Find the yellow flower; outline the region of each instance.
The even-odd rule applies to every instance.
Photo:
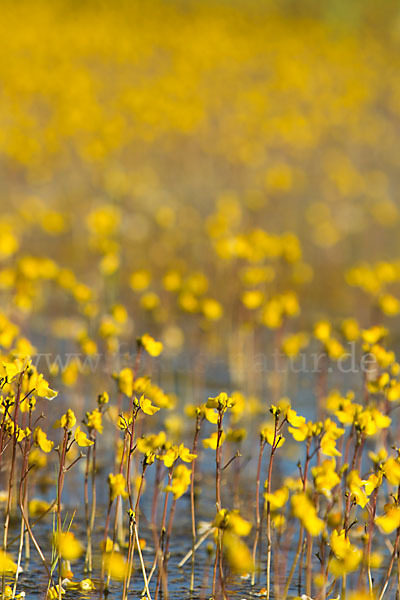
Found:
[[[158,357],[161,353],[163,349],[163,345],[162,342],[156,341],[148,334],[144,334],[138,341],[150,355],[154,357]]]
[[[281,304],[283,308],[285,315],[289,317],[293,317],[297,316],[300,312],[300,307],[297,295],[293,290],[281,294],[280,299]]]
[[[180,288],[181,282],[181,276],[179,272],[175,270],[171,270],[166,272],[163,278],[163,284],[164,288],[168,291],[176,291]]]
[[[179,457],[185,462],[189,463],[193,461],[193,460],[197,458],[197,455],[195,454],[190,453],[190,450],[184,446],[183,442],[179,447],[178,451],[179,453]]]
[[[284,443],[285,442],[285,438],[279,434],[276,435],[276,440],[275,437],[275,430],[273,426],[264,426],[261,430],[260,434],[263,439],[272,447],[274,443],[276,448],[277,448],[281,447]]]
[[[368,497],[365,490],[361,488],[367,483],[365,480],[361,480],[357,470],[351,470],[347,477],[347,484],[352,496],[355,500],[357,504],[364,508],[368,502]]]
[[[49,503],[43,500],[35,499],[33,499],[29,501],[29,505],[28,507],[30,516],[34,517],[38,517],[44,513],[49,509],[50,505]]]
[[[228,529],[238,536],[246,536],[250,533],[252,526],[250,522],[241,517],[238,510],[233,510],[229,512]]]
[[[289,407],[287,410],[286,414],[286,418],[290,425],[294,427],[299,427],[303,425],[306,421],[305,417],[301,416],[302,415],[297,415],[296,411]]]
[[[271,511],[274,511],[278,509],[283,507],[286,503],[289,497],[289,488],[285,486],[272,493],[265,493],[264,498],[266,503],[269,503]]]
[[[35,443],[43,452],[47,453],[51,451],[54,445],[53,441],[48,440],[46,433],[39,427],[36,427],[35,432],[34,430],[33,438]]]
[[[314,329],[314,336],[319,340],[324,343],[330,338],[331,332],[331,324],[327,321],[320,321],[315,324]]]
[[[97,408],[92,411],[93,412],[87,413],[87,426],[89,429],[93,429],[101,434],[103,431],[102,419],[102,415],[101,411]]]
[[[350,341],[355,341],[359,338],[360,334],[360,328],[357,320],[353,318],[350,318],[342,320],[341,327],[343,334],[347,341],[352,342]]]
[[[99,335],[103,338],[107,340],[112,340],[114,336],[118,335],[120,328],[114,319],[108,315],[104,315],[101,319],[98,331]]]
[[[40,448],[32,448],[32,449],[29,454],[28,463],[29,467],[32,469],[37,469],[45,467],[47,464],[47,457],[38,449]]]
[[[96,342],[93,340],[85,336],[81,338],[79,343],[84,354],[91,356],[95,355],[98,351]]]
[[[324,522],[319,518],[315,507],[304,491],[293,495],[291,501],[292,508],[294,516],[299,519],[299,520],[308,532],[313,536],[319,535],[324,530]]]
[[[56,421],[53,426],[55,428],[59,428],[59,427],[67,429],[71,429],[75,426],[76,422],[76,418],[74,412],[70,409],[68,409],[66,413],[61,417],[61,419]]]
[[[112,275],[119,268],[120,264],[120,260],[119,255],[111,252],[104,255],[101,259],[99,264],[100,270],[104,275]]]
[[[313,437],[313,426],[312,422],[307,422],[298,427],[288,427],[288,430],[292,435],[295,441],[302,442],[308,437]]]
[[[118,388],[120,392],[124,394],[128,397],[131,397],[133,393],[133,388],[134,380],[133,373],[132,369],[128,368],[124,368],[118,374],[114,374],[114,378],[118,381]]]
[[[241,517],[238,510],[233,510],[221,509],[217,514],[214,520],[213,525],[215,527],[221,529],[225,531],[229,531],[234,534],[238,536],[245,536],[249,535],[252,527],[251,523],[247,521]]]
[[[389,427],[391,423],[391,418],[385,415],[375,408],[369,408],[358,413],[355,419],[355,426],[366,435],[369,436],[375,435],[379,430]]]
[[[114,552],[107,553],[104,557],[104,561],[105,569],[112,579],[120,580],[124,580],[128,571],[128,565],[126,561],[122,555],[114,551]]]
[[[393,379],[390,379],[390,384],[386,391],[387,398],[391,403],[400,399],[400,382]]]
[[[324,455],[333,457],[335,456],[339,456],[342,454],[337,450],[336,446],[336,442],[334,438],[328,434],[326,434],[322,437],[321,442],[321,451]]]
[[[29,396],[25,398],[20,402],[20,409],[21,413],[27,413],[31,410],[34,411],[36,407],[36,398],[32,396]]]
[[[331,498],[331,491],[334,487],[340,483],[340,478],[336,471],[336,462],[334,458],[324,460],[321,465],[312,468],[312,474],[314,479],[315,489],[319,492],[323,494],[329,499]]]
[[[58,600],[59,596],[59,586],[57,585],[49,588],[48,592],[48,596],[49,600]],[[66,593],[64,589],[64,588],[61,587],[61,594],[65,594]]]
[[[16,573],[17,569],[17,566],[10,555],[2,550],[0,550],[0,573]]]
[[[235,573],[245,575],[252,572],[254,569],[254,565],[251,553],[246,544],[236,535],[226,530],[223,535],[223,549],[225,557],[230,569]]]
[[[106,541],[102,540],[99,545],[101,551],[107,554],[108,553],[110,553],[113,549],[114,547],[112,539],[109,537],[105,540]]]
[[[107,392],[103,392],[102,394],[99,394],[97,401],[99,406],[100,405],[108,404],[109,400],[109,396]]]
[[[241,298],[242,302],[249,310],[253,310],[259,308],[262,304],[264,300],[264,293],[260,290],[247,290],[243,292]]]
[[[400,301],[391,294],[386,293],[382,295],[379,299],[379,305],[383,313],[388,316],[394,316],[400,313]]]
[[[230,567],[234,572],[244,574],[252,571],[254,567],[251,555],[246,545],[240,538],[249,534],[252,526],[249,522],[242,518],[237,510],[229,511],[226,509],[222,509],[217,514],[212,525],[217,528],[223,531],[223,545],[224,553]]]
[[[63,383],[68,386],[73,386],[76,382],[81,369],[80,362],[76,359],[72,358],[69,362],[67,366],[63,369],[61,375]]]
[[[118,496],[122,496],[122,498],[127,498],[128,494],[126,490],[126,481],[124,477],[121,473],[115,474],[109,474],[108,480],[110,492],[110,500],[112,501]]]
[[[167,450],[164,454],[160,455],[157,455],[157,459],[162,460],[167,468],[170,468],[178,458],[179,456],[179,450],[177,446],[172,446],[171,448]]]
[[[386,328],[382,326],[374,326],[368,329],[362,330],[362,338],[364,342],[371,345],[375,344],[388,334],[388,332]]]
[[[155,451],[164,445],[166,441],[166,435],[164,431],[162,431],[157,434],[150,434],[141,438],[137,439],[137,448],[139,452],[144,453],[151,451]]]
[[[395,362],[395,355],[393,351],[388,351],[379,344],[375,344],[371,347],[367,346],[366,345],[365,350],[370,352],[375,358],[380,367],[384,369],[392,367]]]
[[[117,323],[122,324],[126,323],[128,319],[128,314],[126,308],[121,304],[116,304],[112,306],[111,311],[112,316]]]
[[[205,298],[202,303],[202,310],[204,315],[208,320],[212,321],[216,321],[222,318],[223,312],[223,308],[221,304],[216,300],[212,298]]]
[[[143,309],[147,311],[152,311],[159,307],[161,302],[159,297],[155,292],[149,291],[148,291],[141,296],[140,300],[140,304]]]
[[[336,440],[344,434],[345,430],[337,426],[335,422],[328,418],[324,421],[324,430],[325,432],[321,439],[321,449],[322,453],[328,456],[334,457],[335,456],[340,456],[341,454],[336,448]]]
[[[131,288],[135,291],[142,291],[148,288],[150,284],[151,279],[151,275],[149,271],[144,269],[140,269],[132,273],[130,277],[130,284]]]
[[[371,380],[367,382],[367,387],[368,391],[372,394],[377,394],[382,391],[384,391],[387,386],[388,386],[390,382],[390,378],[389,373],[385,372],[376,379],[375,380]]]
[[[344,348],[341,343],[337,340],[333,338],[332,338],[325,341],[325,347],[330,358],[334,360],[338,360],[343,356],[345,352]]]
[[[143,394],[140,399],[140,407],[142,411],[146,414],[151,416],[153,415],[160,410],[160,408],[153,406],[150,399],[146,398],[145,398]]]
[[[352,403],[351,401],[347,401],[341,406],[340,410],[335,410],[335,415],[341,423],[345,425],[349,425],[353,424],[357,420],[358,416],[362,411],[361,405],[357,403]]]
[[[369,458],[376,464],[378,464],[386,460],[386,459],[388,455],[386,450],[383,446],[377,453],[370,451],[368,453]]]
[[[180,498],[187,490],[190,484],[191,478],[191,470],[186,467],[186,466],[181,464],[176,467],[174,471],[172,479],[171,484],[166,487],[164,491],[169,491],[173,493],[175,499]]]
[[[209,408],[208,409],[206,405],[202,405],[204,406],[204,415],[207,421],[208,421],[213,424],[217,424],[218,422],[218,413],[213,408]]]
[[[281,533],[285,528],[286,526],[286,519],[284,515],[276,512],[271,514],[272,525],[276,530],[280,530]]]
[[[121,218],[119,210],[116,206],[105,204],[97,207],[87,216],[87,226],[91,232],[99,236],[108,236],[114,233],[118,228]]]
[[[35,395],[51,400],[55,398],[58,394],[58,392],[51,389],[48,383],[44,378],[42,374],[34,373],[35,374],[31,377],[30,384],[34,390]]]
[[[216,409],[220,412],[225,412],[228,408],[232,408],[234,404],[232,398],[228,396],[226,392],[222,392],[216,397],[210,397],[206,404],[206,408],[211,409]]]
[[[396,458],[390,457],[383,466],[383,470],[386,477],[390,484],[396,486],[400,485],[400,458]]]
[[[282,349],[285,354],[289,357],[294,357],[298,355],[300,351],[304,349],[308,345],[309,341],[309,337],[305,332],[300,332],[285,337],[282,343]]]
[[[273,297],[264,304],[263,310],[261,319],[263,324],[267,327],[271,329],[275,329],[280,328],[283,322],[284,310],[281,302],[279,298]]]
[[[129,413],[123,413],[118,416],[117,425],[120,430],[125,431],[129,426],[132,422],[132,418]]]
[[[84,549],[81,543],[77,540],[72,532],[68,531],[68,532],[55,533],[55,542],[59,552],[62,558],[66,560],[74,560],[78,558],[83,553]]]
[[[383,475],[382,471],[379,471],[377,475],[373,472],[365,482],[364,480],[364,488],[367,495],[369,497],[372,492],[372,491],[378,487],[382,484],[383,476]]]
[[[335,556],[330,561],[329,566],[331,573],[337,577],[349,572],[354,571],[357,569],[362,559],[363,551],[353,546],[352,545],[349,538],[345,536],[344,529],[339,534],[337,530],[333,530],[330,540],[331,549]]]
[[[80,426],[78,426],[75,431],[75,440],[79,446],[83,447],[87,447],[93,445],[94,442],[87,437],[86,433],[81,430]]]
[[[195,313],[198,309],[199,303],[196,297],[192,293],[188,292],[182,292],[179,297],[179,304],[182,310],[191,313]]]
[[[10,585],[6,584],[4,587],[4,596],[5,600],[11,600],[13,597],[13,589]],[[16,598],[21,598],[21,595],[19,594],[14,597]],[[26,596],[25,595],[25,592],[24,592],[22,597]]]
[[[213,432],[209,438],[205,438],[202,443],[203,443],[204,448],[216,450],[218,441],[218,432]],[[226,434],[223,430],[220,438],[219,447],[222,446],[222,445],[226,438]]]
[[[21,373],[25,366],[20,362],[22,361],[17,361],[11,362],[2,362],[1,377],[6,378],[8,383],[11,383],[14,378],[17,374]]]
[[[145,454],[144,459],[144,463],[148,465],[150,465],[154,463],[156,457],[155,453],[151,451],[147,451]],[[146,484],[145,480],[143,481],[144,489]],[[138,476],[136,482],[140,479],[140,476]]]
[[[386,510],[385,514],[376,518],[376,523],[383,532],[383,533],[387,534],[391,533],[399,527],[400,527],[400,507],[396,506],[391,506]]]
[[[16,438],[17,442],[19,442],[23,440],[25,438],[30,436],[31,432],[31,430],[27,427],[24,429],[21,428],[17,426],[17,431]]]

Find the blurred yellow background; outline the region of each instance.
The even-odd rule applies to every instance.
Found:
[[[337,326],[354,313],[363,326],[398,315],[400,307],[396,294],[400,278],[398,181],[400,157],[398,142],[400,107],[400,12],[395,2],[288,2],[215,1],[83,2],[60,1],[2,2],[0,86],[0,165],[2,181],[0,228],[0,289],[5,312],[29,334],[71,338],[89,355],[103,345],[115,352],[118,339],[152,331],[172,353],[207,341],[226,353],[247,332],[309,329],[318,318],[333,318]]]

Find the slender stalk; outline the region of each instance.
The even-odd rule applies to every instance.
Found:
[[[91,480],[91,487],[92,499],[91,512],[89,524],[89,532],[88,547],[90,553],[89,556],[88,566],[90,573],[92,570],[92,534],[94,527],[95,518],[96,510],[96,503],[97,499],[96,494],[96,432],[94,432],[94,442],[91,455],[92,455]]]
[[[124,579],[123,590],[123,598],[125,598],[129,588],[132,570],[132,565],[134,553],[134,529],[138,530],[139,514],[139,504],[144,482],[145,475],[146,469],[148,465],[145,458],[143,462],[143,466],[141,479],[136,500],[135,507],[134,511],[130,512],[130,531],[128,547],[128,563],[127,574]]]
[[[85,572],[91,572],[92,568],[92,555],[91,538],[90,525],[89,502],[89,473],[91,453],[91,449],[90,445],[87,449],[85,470],[84,481],[84,493],[85,515],[85,519],[87,539],[87,547],[85,559],[85,564],[84,568]]]
[[[22,371],[19,376],[17,392],[15,401],[13,425],[12,454],[8,485],[8,492],[4,523],[3,546],[4,554],[7,550],[8,533],[10,518],[10,512],[12,495],[16,457],[16,451],[18,430],[17,420],[18,416],[19,404],[22,386],[22,382],[25,371]],[[2,578],[2,600],[5,598],[5,572],[3,569]]]
[[[312,569],[312,560],[313,538],[308,532],[306,539],[307,539],[306,546],[307,550],[306,555],[306,595],[310,596],[311,592]]]
[[[369,591],[371,598],[373,595],[373,584],[371,570],[371,557],[372,541],[375,522],[376,511],[377,501],[377,497],[379,488],[378,487],[374,490],[371,502],[370,517],[368,527],[368,538],[366,548],[366,558],[365,563],[367,567],[367,573],[368,579]],[[360,572],[360,576],[362,576],[364,569],[364,565],[363,565]]]
[[[289,573],[281,600],[286,600],[290,587],[296,568],[302,549],[303,543],[304,527],[302,524],[300,527],[298,544],[296,549],[296,553]],[[304,471],[302,475],[303,491],[305,491],[306,487],[309,465],[311,457],[310,452],[311,438],[307,438],[307,443],[306,458],[305,460]]]
[[[217,514],[221,509],[221,440],[223,431],[222,424],[223,414],[220,410],[218,417],[217,443],[216,446],[216,508]]]
[[[168,558],[169,547],[171,536],[176,507],[176,498],[174,498],[171,506],[168,526],[166,534],[166,539],[164,553],[163,561],[165,576],[165,580],[167,583],[168,571],[167,573],[168,562]],[[165,589],[165,597],[167,597],[167,589]]]
[[[396,555],[398,553],[400,537],[400,526],[397,530],[396,538],[388,569],[385,578],[383,586],[380,594],[378,598],[378,600],[382,600],[388,586]]]
[[[23,457],[21,469],[21,474],[19,488],[19,505],[26,505],[26,498],[28,475],[28,457],[31,444],[30,440],[30,436],[26,436],[24,442]],[[21,524],[19,548],[18,554],[17,567],[13,589],[12,597],[15,597],[21,563],[24,540],[25,527],[23,519],[21,515]],[[31,409],[30,407],[29,416],[29,425],[31,425]]]
[[[216,512],[218,513],[221,509],[221,441],[223,429],[222,427],[223,413],[222,409],[218,411],[217,433],[216,452]],[[214,564],[212,590],[212,597],[215,598],[217,568],[220,563],[222,555],[222,533],[218,530],[217,546]]]
[[[350,491],[348,491],[346,501],[344,518],[343,527],[346,537],[348,532],[349,526],[349,520],[351,509],[352,504]],[[356,463],[359,449],[362,447],[362,438],[358,435],[355,445],[353,457],[351,466],[351,470],[354,470]]]
[[[116,498],[115,509],[114,522],[112,539],[111,558],[110,563],[112,560],[117,539],[117,535],[118,521],[119,510],[122,509],[121,502],[121,497],[119,494]],[[111,577],[111,573],[109,569],[107,576],[106,586],[105,589],[108,590]]]
[[[138,550],[139,559],[141,564],[143,579],[144,579],[146,595],[147,595],[147,600],[152,600],[151,597],[149,589],[148,580],[145,566],[140,546],[140,540],[139,538],[137,525],[135,521],[133,523],[136,543]]]
[[[191,520],[192,536],[192,546],[191,569],[190,588],[190,592],[194,592],[194,570],[195,564],[196,530],[195,505],[195,476],[196,458],[192,462],[192,467],[190,489]],[[197,448],[198,438],[200,433],[201,425],[203,419],[200,414],[197,414],[196,419],[196,424],[195,431],[192,448],[192,453],[195,454],[197,453]]]
[[[62,569],[60,549],[60,539],[62,530],[61,511],[61,499],[65,475],[65,463],[69,433],[67,427],[65,427],[60,457],[58,478],[57,485],[57,544],[58,566],[58,598],[61,600],[62,592]]]
[[[164,576],[165,572],[164,571],[163,557],[165,536],[166,532],[166,520],[168,501],[169,496],[170,492],[166,490],[165,495],[163,513],[160,534],[159,542],[153,567],[152,572],[158,562],[158,572],[156,588],[155,596],[155,600],[157,600],[158,597],[161,580]],[[168,485],[169,487],[172,481],[173,471],[173,466],[169,468],[168,475]]]
[[[285,422],[285,418],[279,426],[279,412],[275,413],[274,433],[271,447],[268,467],[267,484],[267,493],[271,494],[272,472],[274,459],[274,455],[280,441],[279,432]],[[272,547],[271,524],[271,508],[270,503],[268,500],[266,509],[267,515],[267,557],[266,580],[266,594],[267,600],[269,600],[271,585],[271,561]]]
[[[253,565],[255,566],[256,562],[256,557],[257,549],[260,533],[261,520],[260,515],[260,483],[262,460],[263,454],[265,447],[266,443],[262,436],[260,436],[260,444],[258,460],[257,468],[256,483],[256,498],[255,502],[256,518],[256,530],[252,554]],[[255,569],[253,570],[251,584],[254,585],[255,583]]]
[[[162,465],[161,461],[157,460],[156,463],[156,470],[154,487],[153,494],[152,502],[151,517],[151,525],[153,530],[155,530],[159,494],[160,490],[161,474],[161,469]]]

